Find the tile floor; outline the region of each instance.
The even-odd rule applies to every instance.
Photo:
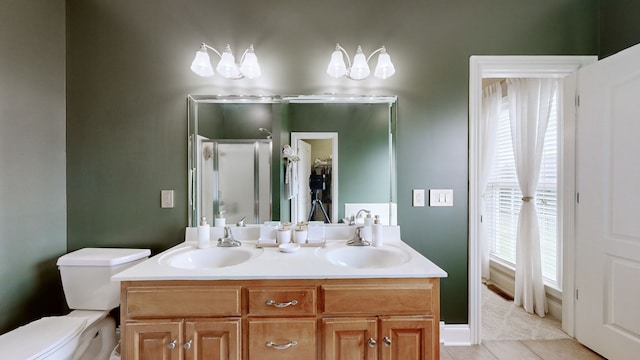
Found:
[[[604,358],[593,352],[576,341],[572,339],[559,339],[555,340],[511,340],[483,341],[482,345],[468,346],[441,346],[441,360],[550,360],[602,360]]]

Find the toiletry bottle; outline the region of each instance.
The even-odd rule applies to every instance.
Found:
[[[224,210],[221,210],[216,216],[214,224],[215,227],[225,227],[226,222],[224,217],[223,216]]]
[[[382,225],[380,221],[379,215],[376,215],[375,218],[374,223],[372,226],[372,245],[375,247],[382,247],[383,245],[383,230]]]
[[[362,229],[361,234],[362,238],[370,244],[372,244],[373,239],[372,228],[373,220],[368,212],[366,217],[365,215],[364,221],[364,225]],[[367,219],[368,216],[369,222]]]
[[[364,225],[367,226],[373,225],[373,219],[371,215],[371,211],[367,212],[365,217],[364,220]]]
[[[206,221],[206,217],[202,217],[202,218],[199,225],[197,230],[198,236],[198,248],[202,249],[204,248],[208,248],[210,244],[210,226]]]

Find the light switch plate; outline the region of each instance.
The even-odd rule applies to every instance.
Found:
[[[412,204],[413,202],[413,207],[424,207],[425,205],[425,190],[423,189],[414,189],[412,190],[413,194],[413,199]]]
[[[173,208],[174,206],[174,190],[161,190],[161,208]]]
[[[429,206],[453,206],[453,189],[430,189],[429,193],[430,197]]]

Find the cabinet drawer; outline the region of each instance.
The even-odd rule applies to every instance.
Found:
[[[254,287],[248,289],[248,316],[281,316],[312,315],[316,313],[317,303],[316,288],[312,287],[300,288],[301,287],[283,288]]]
[[[391,284],[369,285],[326,285],[322,286],[323,305],[325,314],[366,314],[381,315],[404,314],[433,314],[433,283],[424,284],[411,284],[395,285]]]
[[[273,318],[269,319],[253,319],[249,320],[249,360],[298,360],[302,359],[309,360],[317,359],[317,351],[316,318],[285,319]]]
[[[129,287],[126,291],[125,308],[126,316],[131,318],[142,317],[194,317],[223,316],[241,316],[241,287],[207,287],[185,286],[167,286],[165,287]]]

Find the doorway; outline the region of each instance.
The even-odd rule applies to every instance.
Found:
[[[574,72],[583,65],[596,61],[596,56],[472,56],[470,60],[469,127],[470,134],[469,145],[469,178],[470,182],[469,199],[469,343],[478,344],[482,341],[481,328],[482,283],[481,268],[481,246],[479,242],[480,224],[480,208],[482,192],[479,188],[480,140],[480,122],[482,91],[482,80],[486,78],[534,78],[547,77],[562,78]],[[573,207],[566,207],[560,209],[561,225],[561,232],[564,238],[563,245],[564,281],[561,287],[573,290],[573,263],[573,257],[569,255],[569,249],[573,249],[573,238],[568,229],[573,229]],[[575,186],[573,182],[575,175],[564,166],[564,161],[573,162],[573,138],[569,137],[564,141],[559,158],[559,196],[562,202],[571,201]],[[564,331],[573,336],[573,300],[564,290],[561,296],[563,301],[562,322]],[[564,133],[569,134],[574,132],[575,107],[563,106],[562,113],[566,121],[562,124]],[[562,86],[561,94],[564,100],[573,99],[575,92],[575,83],[567,83]]]
[[[294,223],[311,219],[334,223],[338,222],[338,132],[291,132],[291,145],[299,156],[300,160],[298,166],[298,193],[291,201],[291,218]],[[321,175],[315,178],[322,180],[314,182],[314,189],[311,189],[309,180],[311,175]],[[311,208],[314,202],[316,208]]]

